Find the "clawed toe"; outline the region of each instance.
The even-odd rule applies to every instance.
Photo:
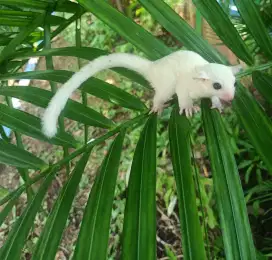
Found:
[[[149,113],[149,114],[156,113],[159,115],[161,115],[162,111],[163,111],[163,107],[152,107],[152,108]]]
[[[194,113],[196,113],[200,111],[200,107],[198,106],[191,106],[193,107],[184,108],[180,108],[180,116],[183,112],[184,110],[185,112],[186,117],[192,117]]]
[[[216,109],[221,113],[223,108],[221,107],[223,106],[217,106],[214,105],[210,108],[212,109]]]

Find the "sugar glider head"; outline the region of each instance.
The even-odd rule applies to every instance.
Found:
[[[222,100],[226,101],[230,101],[234,98],[235,92],[235,82],[236,84],[235,75],[242,69],[241,65],[231,66],[227,66],[215,63],[210,63],[205,65],[197,67],[196,68],[194,73],[193,78],[199,82],[201,86],[201,90],[199,90],[203,92],[203,97],[209,97],[216,96]]]

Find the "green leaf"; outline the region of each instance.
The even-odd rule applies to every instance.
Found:
[[[243,77],[251,74],[255,71],[261,71],[269,69],[272,67],[272,63],[271,61],[263,64],[262,64],[250,67],[247,68],[247,69],[240,72],[236,74],[236,79],[239,79]]]
[[[64,47],[66,48],[62,48],[48,49],[37,52],[27,51],[19,51],[13,54],[11,54],[11,58],[21,59],[22,58],[29,58],[35,56],[46,56],[50,55],[55,56],[71,56],[88,60],[92,61],[94,59],[99,57],[100,56],[109,54],[108,52],[96,48],[84,47]],[[144,86],[148,86],[149,83],[140,75],[135,72],[122,68],[115,68],[113,70],[126,77]]]
[[[122,250],[122,255],[121,259],[156,259],[156,156],[157,115],[152,115],[148,119],[142,132],[135,151],[131,169],[128,187],[128,192],[124,220]]]
[[[109,235],[110,221],[116,181],[119,167],[123,141],[125,132],[121,132],[112,143],[107,155],[102,164],[100,172],[96,178],[91,191],[89,197],[85,210],[74,254],[73,259],[84,259],[88,260],[93,259],[106,259]]]
[[[219,62],[219,61],[224,62],[225,60],[219,52],[215,49],[205,40],[183,19],[168,5],[162,0],[138,0],[151,14],[158,22],[185,46],[185,47],[198,53],[208,60],[210,61]]]
[[[39,51],[28,51],[22,50],[15,53],[10,57],[18,59],[25,58],[35,57],[44,56],[49,56],[47,55],[54,56],[69,56],[76,57],[88,60],[92,60],[100,56],[109,54],[107,51],[96,48],[86,47],[66,47],[62,48],[57,48],[47,49]]]
[[[8,189],[0,185],[0,200],[6,196],[7,196],[9,192]]]
[[[76,13],[69,18],[68,18],[66,22],[61,25],[55,30],[51,33],[51,38],[53,38],[63,31],[64,30],[71,24],[77,20],[79,18],[85,13],[85,10],[83,8],[79,8],[81,9],[76,12]],[[43,47],[44,43],[42,42],[38,44],[38,49],[41,49]],[[71,3],[70,1],[64,4],[66,5],[63,6],[67,7],[68,5],[66,4]],[[79,4],[78,6],[80,7]]]
[[[13,17],[17,18],[18,17],[34,17],[38,14],[40,14],[40,13],[29,11],[21,11],[5,9],[0,9],[0,15]]]
[[[62,4],[58,2],[56,6],[56,11],[61,12],[73,13],[80,12],[81,8],[81,6],[77,3],[69,1],[66,0],[65,3]]]
[[[4,46],[8,44],[9,44],[9,43],[12,39],[13,38],[7,37],[1,37],[0,35],[0,46]]]
[[[102,99],[121,106],[135,110],[145,110],[146,106],[136,97],[130,94],[123,90],[96,78],[91,78],[82,84],[81,89],[86,92]],[[61,70],[47,70],[45,71],[38,71],[19,73],[1,75],[0,79],[5,80],[13,78],[14,79],[33,79],[48,80],[60,83],[65,83],[73,74],[73,72]],[[109,120],[108,120],[107,124],[109,124]]]
[[[48,5],[45,1],[40,1],[28,0],[24,0],[23,5],[27,8],[42,9],[46,9]],[[18,7],[22,6],[22,1],[20,0],[0,0],[0,5],[6,5]]]
[[[27,42],[32,43],[36,42],[42,39],[43,37],[43,32],[35,32],[31,34],[23,40],[23,42]],[[3,46],[9,44],[9,42],[15,37],[10,36],[2,35],[4,36],[0,35],[0,46]],[[20,61],[15,61],[18,62]],[[16,51],[15,53],[17,53]]]
[[[242,60],[248,64],[253,64],[253,58],[244,42],[237,31],[229,18],[227,14],[221,7],[217,0],[193,0],[193,2],[209,24],[214,31],[220,38],[236,55],[238,57]]]
[[[70,71],[60,70],[46,70],[44,71],[34,71],[18,73],[13,73],[0,75],[0,80],[19,79],[35,79],[52,81],[60,83],[65,83],[73,74],[74,73]]]
[[[95,78],[91,78],[84,83],[82,85],[81,90],[95,96],[108,101],[114,104],[131,109],[136,110],[146,110],[146,106],[136,97],[132,95],[131,95],[123,90],[118,88],[113,85],[107,83]]]
[[[149,58],[154,59],[160,58],[171,53],[170,49],[144,29],[135,22],[119,12],[109,4],[104,1],[98,0],[88,1],[90,0],[79,0],[78,2],[89,11],[90,11],[96,16],[104,22],[118,33],[125,39],[137,47],[149,57]]]
[[[185,259],[206,259],[206,253],[205,253],[203,236],[198,215],[198,211],[196,203],[196,196],[191,163],[191,156],[192,154],[190,144],[190,124],[188,120],[185,116],[180,116],[178,108],[176,106],[172,112],[169,124],[169,135],[171,156],[177,188],[179,207],[180,222],[181,224],[183,254]]]
[[[234,2],[237,7],[242,18],[246,24],[247,26],[247,30],[249,30],[251,34],[254,38],[256,42],[261,48],[268,56],[272,57],[272,40],[268,32],[268,30],[265,26],[263,22],[258,9],[256,5],[253,0],[249,0],[243,1],[234,0]]]
[[[27,17],[5,16],[1,16],[0,19],[0,25],[7,26],[14,26],[21,27],[28,26],[33,22],[32,19],[26,18]],[[61,17],[55,16],[50,15],[52,16],[48,16],[48,18],[47,22],[49,22],[51,26],[55,26],[60,24],[66,21],[67,20]]]
[[[252,166],[254,166],[254,162],[251,160],[244,160],[238,165],[238,169],[239,169],[245,168],[251,165]]]
[[[55,260],[55,255],[59,245],[66,223],[72,204],[76,194],[77,189],[86,165],[89,159],[90,151],[84,154],[78,162],[75,167],[73,171],[69,176],[68,180],[62,189],[60,193],[48,218],[42,233],[39,238],[34,252],[33,253],[32,258],[37,260],[40,259],[44,259],[48,260],[51,259]]]
[[[9,143],[3,142],[5,141],[0,140],[0,163],[2,163],[10,165],[17,167],[29,169],[42,169],[48,165],[42,160],[38,158],[32,154],[24,150],[19,148],[16,146]]]
[[[8,236],[4,244],[0,250],[0,260],[9,260],[20,259],[20,255],[28,234],[33,225],[35,217],[37,213],[41,206],[42,201],[52,181],[56,171],[58,168],[56,167],[55,169],[48,173],[40,187],[38,191],[32,200],[27,206],[20,217],[17,219],[8,235]]]
[[[272,142],[272,125],[271,121],[264,112],[260,106],[253,97],[249,91],[249,90],[240,84],[237,85],[236,91],[237,95],[232,104],[239,119],[242,124],[246,130],[248,136],[250,140],[266,165],[266,166],[271,173],[272,170],[272,156],[271,152]]]
[[[29,34],[35,30],[39,25],[41,25],[44,19],[44,14],[39,14],[41,15],[37,15],[37,16],[25,29],[21,30],[19,34],[9,42],[9,44],[1,51],[0,58],[0,63],[2,63],[9,55],[15,51],[17,46],[21,44]],[[0,5],[2,1],[0,0]]]
[[[76,147],[77,143],[72,136],[66,133],[58,133],[54,138],[50,139],[44,136],[41,130],[41,123],[40,119],[32,115],[27,113],[7,106],[3,104],[0,104],[0,124],[4,125],[22,134],[24,134],[43,141],[58,145],[72,147]]]
[[[251,231],[248,219],[247,211],[242,188],[238,172],[229,138],[226,132],[221,118],[218,111],[209,109],[207,102],[202,102],[202,109],[205,134],[207,139],[207,146],[212,170],[217,206],[219,214],[224,244],[226,259],[256,259],[256,254]]]
[[[11,197],[8,202],[5,206],[4,209],[1,210],[0,215],[0,227],[3,224],[6,218],[10,213],[13,207],[17,202],[19,197],[22,193],[24,189],[20,188],[16,190],[12,194],[10,193],[5,194],[6,196],[11,195]],[[2,198],[2,196],[0,196],[1,200]]]
[[[257,71],[252,74],[252,77],[254,86],[265,99],[271,104],[272,104],[272,77]]]
[[[21,0],[0,0],[0,5],[5,5],[17,7],[31,8],[32,9],[45,10],[51,7],[52,9],[53,5],[53,1],[52,3],[45,2],[47,1],[28,0],[24,0],[23,5]],[[55,10],[61,12],[66,12],[73,13],[78,11],[80,7],[79,5],[70,1],[66,1],[65,4],[59,5],[58,3]]]
[[[173,251],[171,249],[168,245],[165,245],[165,252],[168,257],[169,260],[177,260],[177,258]]]
[[[113,122],[96,111],[88,107],[86,107],[80,103],[69,99],[63,114],[67,117],[78,122],[93,126],[105,128],[109,128],[113,126]],[[26,86],[20,86],[16,87],[6,87],[0,88],[0,95],[9,96],[17,98],[31,103],[40,107],[46,108],[49,102],[53,96],[52,92],[34,87]]]

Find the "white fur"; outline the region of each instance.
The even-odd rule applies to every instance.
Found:
[[[155,91],[155,95],[153,101],[153,107],[151,111],[160,113],[164,107],[164,103],[170,99],[173,94],[177,94],[181,114],[184,110],[187,116],[191,116],[195,112],[199,112],[199,107],[193,105],[193,101],[202,98],[211,98],[213,107],[221,109],[221,104],[220,99],[227,100],[233,99],[235,91],[234,85],[235,81],[235,75],[241,68],[238,66],[227,66],[213,63],[209,63],[198,54],[191,51],[178,51],[153,62],[135,55],[127,54],[111,54],[106,56],[102,56],[92,61],[71,77],[57,92],[50,102],[44,114],[42,121],[44,134],[49,137],[53,137],[57,131],[57,120],[67,101],[73,92],[75,90],[90,77],[105,69],[116,67],[124,67],[135,71],[143,76],[148,80]],[[222,89],[216,90],[212,87],[215,82],[222,84]]]
[[[110,68],[117,67],[124,67],[135,71],[144,76],[149,69],[151,62],[145,59],[139,57],[135,55],[127,54],[110,54],[112,55],[102,56],[90,62],[76,73],[59,89],[50,102],[44,113],[42,120],[42,129],[44,134],[48,137],[53,137],[57,132],[57,121],[59,116],[61,112],[64,108],[68,99],[75,90],[80,87],[81,84],[94,75],[100,71]]]

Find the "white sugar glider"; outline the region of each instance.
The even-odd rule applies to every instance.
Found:
[[[42,126],[44,134],[49,137],[53,137],[57,131],[57,120],[67,101],[73,92],[84,82],[90,77],[103,70],[115,67],[123,67],[134,71],[138,73],[148,80],[155,91],[151,112],[157,113],[161,113],[164,107],[164,103],[170,99],[176,93],[178,98],[180,113],[185,112],[186,116],[192,116],[193,113],[200,111],[199,107],[193,104],[193,100],[197,100],[201,98],[210,98],[212,102],[212,108],[218,108],[220,111],[222,107],[220,100],[230,101],[234,98],[235,90],[235,74],[240,71],[241,65],[231,66],[227,66],[208,62],[198,54],[192,51],[180,50],[155,61],[151,61],[132,54],[118,53],[99,57],[90,62],[76,73],[56,92],[45,111],[42,120]]]

